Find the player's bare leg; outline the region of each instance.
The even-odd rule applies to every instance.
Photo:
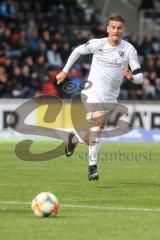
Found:
[[[88,175],[88,179],[91,180],[98,180],[99,178],[97,170],[97,164],[100,147],[100,138],[101,132],[104,127],[105,123],[105,117],[104,113],[100,111],[97,111],[92,113],[93,127],[92,126],[89,133],[89,131],[87,132],[86,133],[84,140],[89,146],[89,162]]]

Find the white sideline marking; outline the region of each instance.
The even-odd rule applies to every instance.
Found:
[[[129,211],[136,211],[153,212],[160,212],[160,208],[143,208],[127,207],[123,207],[107,206],[90,205],[80,205],[64,204],[60,204],[60,207],[73,208],[80,208],[95,209],[108,210],[112,210]],[[0,201],[0,204],[9,205],[29,205],[32,203],[30,202],[13,201]]]

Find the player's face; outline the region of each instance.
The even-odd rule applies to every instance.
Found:
[[[125,30],[124,23],[117,21],[109,21],[109,25],[107,26],[108,38],[111,43],[111,44],[115,45],[119,44],[120,40],[121,40]]]

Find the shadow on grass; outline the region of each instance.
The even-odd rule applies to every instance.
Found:
[[[102,189],[109,189],[116,188],[116,186],[98,186],[95,188]]]
[[[123,185],[136,186],[134,187],[138,186],[142,187],[140,186],[145,187],[160,187],[160,183],[151,182],[147,181],[149,182],[138,182],[140,183],[136,182],[124,183],[120,183]]]

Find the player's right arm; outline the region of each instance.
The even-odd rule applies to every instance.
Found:
[[[59,84],[64,81],[67,76],[67,72],[61,71],[60,73],[56,75],[57,83],[58,84]]]
[[[68,59],[66,64],[63,69],[59,74],[58,73],[56,77],[57,79],[57,83],[63,82],[67,76],[67,74],[73,65],[78,59],[81,55],[85,55],[87,54],[94,53],[94,52],[97,48],[99,46],[100,42],[98,39],[93,39],[89,41],[85,44],[79,46],[74,49],[70,55]]]

